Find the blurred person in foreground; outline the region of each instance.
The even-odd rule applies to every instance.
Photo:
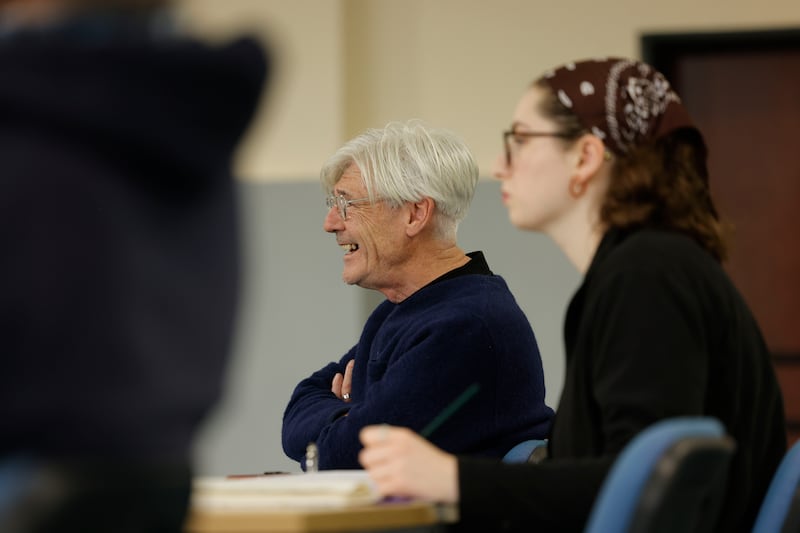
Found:
[[[522,440],[543,438],[549,428],[552,411],[546,404],[542,364],[533,330],[502,277],[491,272],[482,252],[465,253],[455,239],[459,223],[466,215],[478,180],[478,168],[468,147],[450,131],[430,127],[417,120],[365,131],[338,150],[320,170],[328,208],[323,225],[344,252],[344,282],[380,292],[387,297],[370,315],[356,344],[336,362],[332,362],[298,384],[285,411],[283,422],[283,446],[288,456],[302,462],[309,441],[318,446],[318,466],[323,469],[358,468],[359,432],[364,425],[386,422],[428,432],[432,441],[449,451],[499,457]],[[436,416],[460,398],[466,398],[460,409],[434,430]],[[461,396],[475,390],[474,397]]]
[[[172,22],[168,2],[152,0],[1,0],[0,5],[0,237],[2,243],[0,336],[0,528],[4,531],[179,531],[185,514],[191,478],[191,444],[197,428],[219,396],[230,343],[236,303],[238,263],[237,215],[230,159],[257,106],[269,65],[261,46],[248,38],[214,47],[181,34]]]
[[[737,443],[717,531],[749,531],[786,444],[782,398],[762,334],[748,307],[721,266],[727,251],[722,225],[710,195],[705,142],[669,82],[649,65],[626,59],[613,58],[569,63],[542,76],[524,93],[515,110],[511,127],[504,135],[505,150],[493,173],[501,182],[503,202],[515,227],[549,235],[585,277],[569,306],[565,322],[566,362],[565,382],[548,443],[548,458],[537,464],[507,464],[447,454],[405,429],[368,427],[360,435],[366,447],[359,457],[382,493],[458,503],[462,529],[481,531],[582,531],[601,485],[617,455],[637,434],[655,422],[670,417],[703,415],[718,418]]]

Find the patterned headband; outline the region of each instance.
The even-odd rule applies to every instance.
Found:
[[[645,63],[619,58],[609,58],[569,63],[545,74],[542,78],[553,90],[562,104],[573,111],[583,126],[604,141],[608,149],[618,155],[623,155],[632,147],[657,139],[674,130],[685,127],[695,127],[680,99],[663,75]]]

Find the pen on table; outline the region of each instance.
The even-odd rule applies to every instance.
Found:
[[[291,472],[281,471],[265,471],[267,472],[252,474],[231,474],[225,475],[226,479],[238,479],[257,478],[278,475],[291,475]]]
[[[447,406],[419,432],[422,437],[427,438],[447,420],[454,414],[471,398],[479,391],[480,386],[478,383],[474,383],[468,387],[455,399]]]
[[[318,471],[318,448],[314,442],[310,442],[307,446],[306,450],[305,459],[305,469],[307,473],[312,473]]]

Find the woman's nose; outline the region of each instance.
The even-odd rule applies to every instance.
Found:
[[[505,154],[499,154],[495,159],[492,169],[492,176],[497,179],[503,179],[509,176],[510,167],[507,161]]]

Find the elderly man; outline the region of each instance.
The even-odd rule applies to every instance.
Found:
[[[430,128],[418,122],[392,123],[380,130],[369,130],[344,145],[323,167],[321,175],[329,209],[323,225],[344,251],[343,281],[381,292],[386,298],[368,319],[358,343],[338,361],[329,364],[298,384],[286,409],[283,422],[283,447],[289,457],[302,462],[310,441],[318,447],[318,468],[358,468],[359,430],[367,424],[390,423],[429,433],[430,440],[446,450],[499,457],[521,440],[545,437],[553,412],[544,402],[543,370],[533,331],[502,278],[491,272],[481,252],[465,253],[456,242],[457,226],[466,214],[478,180],[478,168],[466,145],[450,132]],[[461,397],[463,405],[455,412],[447,407]],[[478,390],[476,397],[467,399],[463,392]],[[446,420],[438,416],[445,410],[449,415]]]

